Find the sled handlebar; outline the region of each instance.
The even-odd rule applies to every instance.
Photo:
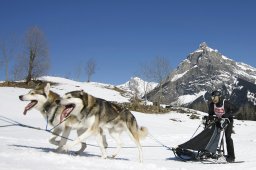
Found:
[[[205,128],[213,124],[217,124],[221,129],[223,129],[230,123],[230,119],[228,118],[219,118],[216,116],[212,116],[211,120],[209,117],[210,116],[204,116],[202,119],[202,124],[206,125],[205,126]]]

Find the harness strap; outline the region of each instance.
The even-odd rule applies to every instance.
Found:
[[[51,131],[56,128],[63,123],[72,116],[68,115],[70,116],[67,117],[62,121],[55,126],[52,126],[54,127],[49,130],[50,131]]]
[[[48,130],[48,115],[46,115],[46,120],[47,118],[46,123],[46,128],[44,129]]]
[[[58,107],[56,107],[52,117],[50,118],[49,122],[52,124],[55,117],[56,113],[58,109]]]
[[[55,117],[56,113],[58,109],[58,107],[56,107],[53,114],[51,118],[49,120],[48,112],[49,114],[50,105],[52,104],[48,104],[46,105],[45,106],[44,112],[46,115],[46,131],[48,128],[48,124],[50,124],[48,123],[53,124],[53,121]]]

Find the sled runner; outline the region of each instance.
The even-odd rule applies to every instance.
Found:
[[[205,126],[204,130],[194,137],[188,141],[182,144],[178,145],[178,147],[172,149],[173,152],[176,157],[184,161],[192,161],[194,160],[201,161],[209,159],[220,160],[220,158],[224,158],[226,154],[225,130],[229,122],[229,119],[225,118],[220,118],[214,117],[214,119],[210,121],[209,121],[208,117],[203,118],[204,122],[203,123]]]
[[[211,160],[213,161],[209,160],[211,161],[206,160],[208,161],[203,161],[203,164],[228,164],[233,163],[231,164],[236,163],[243,163],[246,161],[237,161],[231,162],[223,161],[213,160],[215,161]]]

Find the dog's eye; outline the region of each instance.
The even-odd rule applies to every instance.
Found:
[[[31,91],[31,95],[34,95],[36,93],[32,92]]]

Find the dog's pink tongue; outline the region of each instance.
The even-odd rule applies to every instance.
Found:
[[[27,109],[24,109],[23,115],[26,115],[27,111]]]
[[[34,107],[37,103],[38,102],[32,101],[25,107],[23,114],[26,115],[27,111]]]
[[[25,116],[27,112],[30,108],[32,104],[30,102],[25,108],[23,113]]]
[[[61,114],[60,118],[60,122],[62,122],[69,114],[70,113],[70,109],[69,108],[65,108]]]

